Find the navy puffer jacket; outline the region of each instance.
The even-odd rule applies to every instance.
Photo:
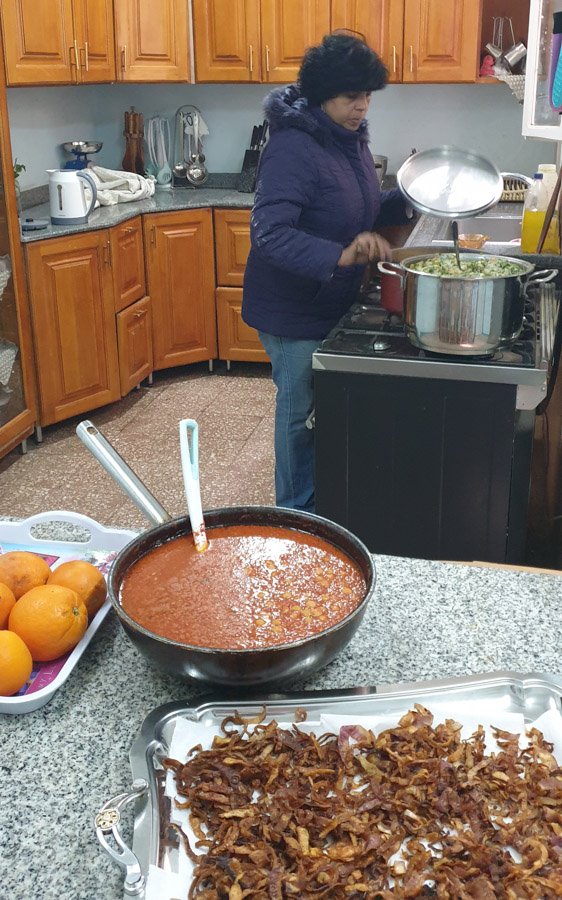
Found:
[[[242,317],[248,325],[272,335],[300,339],[323,339],[355,299],[361,283],[365,266],[337,267],[341,252],[360,232],[374,230],[385,225],[407,223],[404,200],[397,189],[381,192],[369,146],[366,121],[354,132],[336,124],[318,107],[310,107],[294,85],[271,91],[265,103],[265,112],[270,124],[270,138],[262,155],[251,222],[251,248],[245,272]]]

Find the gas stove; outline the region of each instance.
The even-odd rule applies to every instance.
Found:
[[[552,284],[529,286],[525,302],[523,329],[517,339],[504,345],[491,356],[440,355],[415,347],[409,340],[405,332],[403,318],[389,313],[380,305],[380,288],[376,282],[370,285],[320,345],[313,357],[313,369],[414,377],[513,384],[518,386],[517,409],[533,409],[545,398],[554,342],[554,331],[559,300]]]

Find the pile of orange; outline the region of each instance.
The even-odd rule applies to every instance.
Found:
[[[33,661],[40,662],[54,660],[71,650],[82,639],[90,620],[100,608],[106,598],[106,585],[104,577],[94,565],[82,560],[64,562],[53,571],[42,557],[27,551],[11,551],[0,556],[0,696],[14,695],[25,685],[31,674]]]

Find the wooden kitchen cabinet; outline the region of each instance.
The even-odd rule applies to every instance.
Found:
[[[478,73],[480,50],[481,0],[452,0],[445,4],[437,0],[332,0],[332,29],[348,28],[362,32],[370,46],[378,52],[388,69],[390,81],[409,83],[417,82],[442,83],[475,82]]]
[[[143,221],[148,293],[152,299],[154,368],[159,369],[212,359],[217,356],[217,349],[212,210],[207,208],[145,215]]]
[[[251,211],[247,209],[214,209],[216,276],[217,276],[216,305],[219,359],[227,361],[268,361],[269,359],[259,339],[257,331],[244,323],[241,316],[243,279],[246,262],[250,248],[250,219]]]
[[[115,33],[117,60],[117,77],[120,81],[137,82],[188,82],[190,78],[189,49],[188,3],[184,0],[114,0],[115,14]]]
[[[146,288],[142,221],[141,216],[138,216],[110,229],[110,245],[111,249],[115,312],[118,313],[135,301],[145,296]]]
[[[94,231],[70,237],[55,238],[26,245],[26,253],[32,323],[40,401],[40,419],[43,426],[118,400],[121,395],[119,375],[110,249],[107,231]]]
[[[319,42],[330,29],[330,0],[193,0],[193,15],[196,79],[202,82],[274,82],[287,83],[295,80],[306,48]]]
[[[152,323],[151,298],[145,296],[117,314],[116,318],[119,364],[120,388],[123,397],[153,372]]]
[[[242,288],[232,287],[217,287],[216,292],[216,304],[218,339],[218,351],[219,359],[229,362],[233,360],[240,361],[268,362],[269,358],[259,339],[257,331],[246,324],[242,319],[241,312],[243,293]]]
[[[1,5],[7,85],[82,83],[103,82],[115,80],[115,67],[112,0],[2,0]]]
[[[250,248],[250,209],[214,209],[215,250],[217,285],[225,286],[242,287],[245,267]]]

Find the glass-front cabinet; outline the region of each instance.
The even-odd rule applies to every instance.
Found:
[[[523,114],[523,135],[531,137],[558,141],[562,139],[562,0],[531,0],[530,9]]]
[[[36,399],[29,316],[17,210],[4,77],[4,62],[0,56],[0,457],[4,456],[18,444],[23,442],[32,433],[36,420]]]

